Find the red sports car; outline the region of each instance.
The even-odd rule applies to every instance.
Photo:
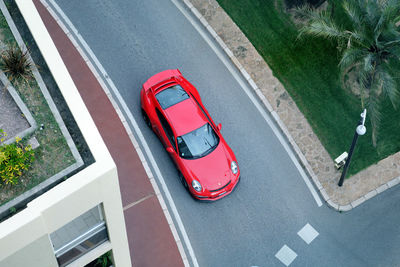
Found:
[[[197,89],[183,77],[180,71],[177,69],[164,71],[153,76],[144,83],[141,92],[141,105],[143,118],[148,126],[152,128],[163,144],[177,166],[181,182],[194,198],[201,200],[217,200],[230,193],[239,182],[240,172],[234,153],[225,141],[220,132],[221,124],[216,125],[203,105]]]

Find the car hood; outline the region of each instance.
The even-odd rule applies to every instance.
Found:
[[[231,180],[232,176],[231,170],[230,168],[231,158],[225,146],[224,142],[220,142],[216,149],[208,155],[198,159],[190,160],[185,160],[185,164],[187,169],[194,179],[198,180],[204,189],[211,190],[216,190],[224,186]]]

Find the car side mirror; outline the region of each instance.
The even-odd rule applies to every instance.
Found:
[[[174,151],[172,147],[167,147],[166,149],[168,153],[174,153]]]
[[[217,126],[218,131],[220,131],[222,127],[222,124],[220,122]]]

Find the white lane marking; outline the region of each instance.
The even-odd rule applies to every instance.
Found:
[[[231,62],[227,60],[226,55],[220,52],[220,48],[219,50],[214,43],[210,38],[207,32],[190,16],[185,8],[176,0],[171,0],[181,12],[188,20],[213,50],[218,57],[223,63],[240,85],[250,99],[256,107],[266,122],[267,122],[295,165],[315,200],[319,208],[323,205],[323,204],[318,194],[313,186],[304,170],[301,166],[296,157],[280,132],[267,114],[264,109],[255,98],[251,91],[249,89],[249,85],[244,83],[240,76],[236,73],[235,68]]]
[[[279,259],[285,266],[289,266],[297,256],[297,254],[291,249],[286,245],[284,245],[275,255],[275,257]]]
[[[319,234],[311,225],[307,223],[297,234],[308,244],[310,244]]]
[[[150,198],[156,196],[152,193],[150,193],[150,194],[140,199],[125,206],[123,208],[124,211],[144,201]]]
[[[115,85],[89,46],[83,38],[78,32],[72,23],[58,5],[52,0],[48,0],[51,4],[57,11],[63,19],[68,25],[74,34],[78,39],[88,55],[90,56],[95,65],[100,71],[119,102],[120,106],[124,110],[136,133],[139,138],[146,153],[155,171],[157,177],[162,187],[176,221],[179,229],[183,238],[187,249],[190,255],[192,262],[195,267],[199,266],[188,236],[185,229],[177,209],[163,177],[160,170],[144,137],[140,129],[128,107],[119,92]],[[101,79],[99,76],[95,78]]]

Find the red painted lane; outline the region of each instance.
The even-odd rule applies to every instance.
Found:
[[[103,139],[117,166],[123,206],[139,200],[146,196],[153,195],[136,205],[129,208],[124,212],[129,245],[133,266],[183,266],[182,260],[170,229],[153,189],[137,154],[122,123],[108,98],[95,77],[67,36],[39,0],[33,1],[63,60]]]

